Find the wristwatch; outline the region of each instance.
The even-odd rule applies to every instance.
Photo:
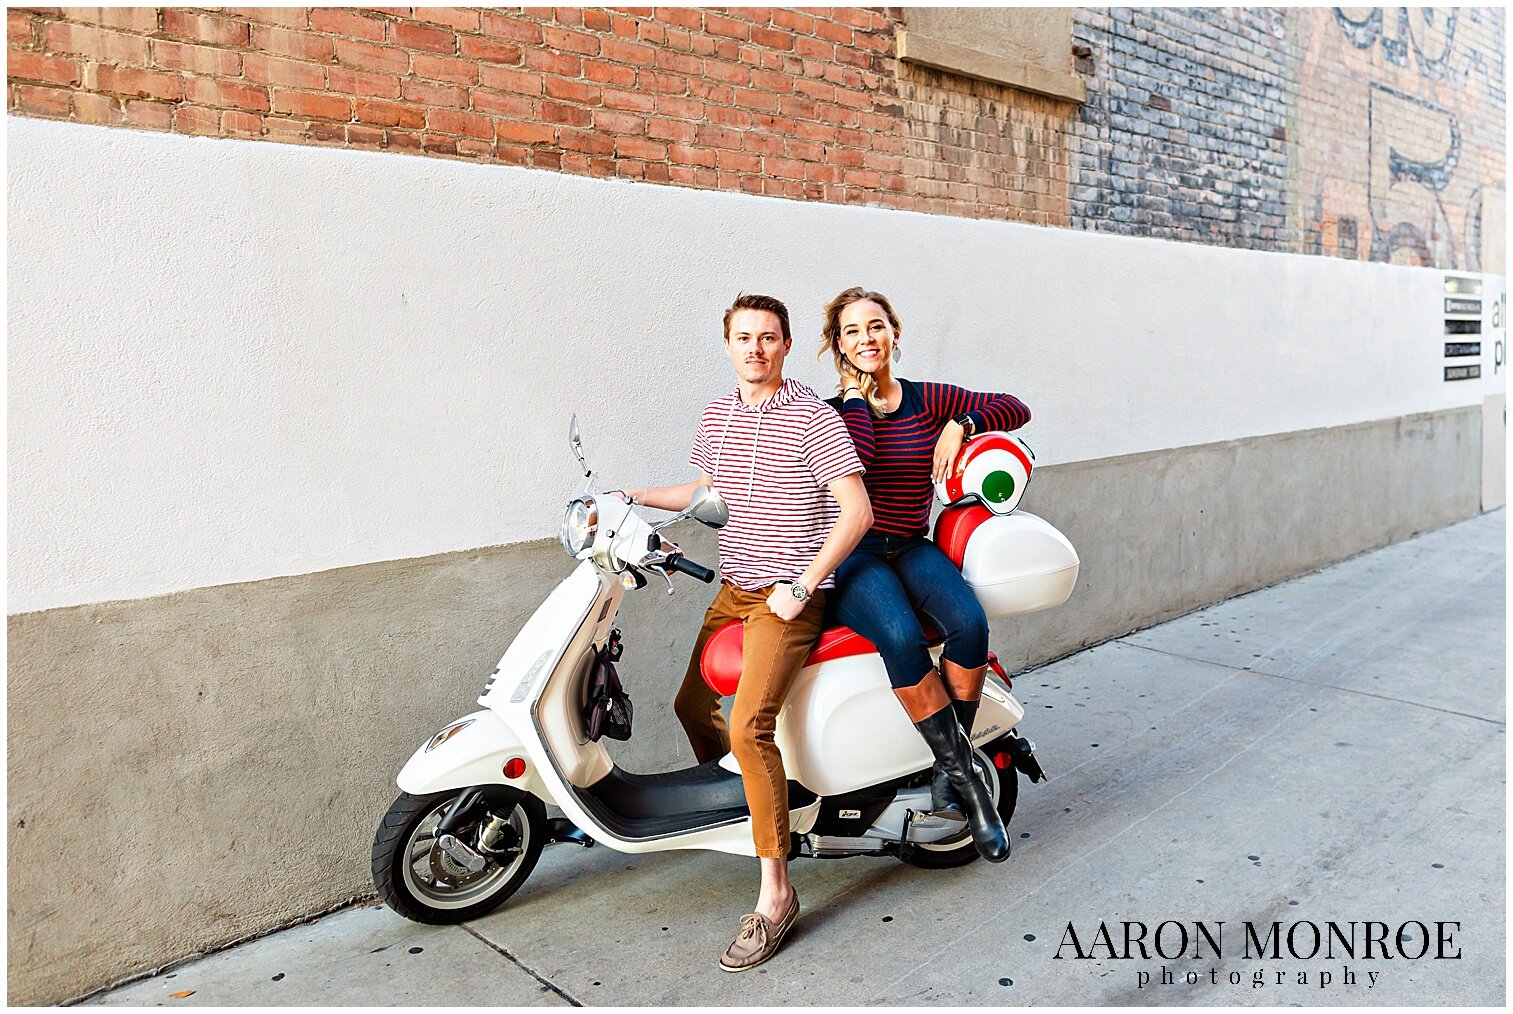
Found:
[[[966,436],[970,437],[975,435],[976,424],[968,412],[963,412],[953,417],[953,421],[962,427]]]
[[[793,598],[797,601],[801,603],[807,602],[812,594],[809,591],[801,582],[795,580],[789,582],[790,592]]]

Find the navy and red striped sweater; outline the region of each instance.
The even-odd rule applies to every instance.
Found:
[[[899,377],[904,394],[896,411],[874,419],[864,399],[828,400],[842,416],[865,470],[863,480],[871,501],[875,524],[867,534],[913,536],[927,532],[933,486],[930,475],[935,446],[945,425],[961,412],[969,412],[978,433],[990,430],[1015,430],[1030,420],[1030,410],[1013,395],[973,392],[953,385],[928,382],[913,382]]]

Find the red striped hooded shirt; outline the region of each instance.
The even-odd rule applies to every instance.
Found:
[[[712,477],[730,512],[730,522],[718,532],[721,577],[743,590],[754,591],[778,582],[797,579],[813,560],[839,517],[839,507],[827,486],[836,479],[864,471],[840,415],[803,384],[787,378],[771,397],[757,407],[744,404],[737,390],[710,403],[701,415],[689,462]],[[833,579],[827,576],[819,587],[833,587]]]

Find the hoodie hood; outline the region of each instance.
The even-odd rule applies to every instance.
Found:
[[[776,391],[766,400],[755,406],[747,405],[741,398],[739,388],[733,393],[735,410],[761,414],[779,409],[806,395],[815,396],[813,391],[805,385],[792,379],[785,379]]]

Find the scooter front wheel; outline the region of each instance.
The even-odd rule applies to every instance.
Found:
[[[500,802],[486,797],[469,808],[468,817],[454,827],[449,842],[437,827],[467,788],[423,796],[400,794],[379,824],[372,851],[372,875],[379,897],[398,914],[417,922],[432,924],[456,924],[487,914],[508,899],[527,879],[537,862],[546,839],[546,817],[543,803],[529,794]]]
[[[979,855],[969,833],[964,831],[964,837],[953,841],[928,844],[920,843],[911,844],[899,854],[904,862],[920,868],[939,869],[959,867],[977,860]],[[1018,776],[1012,767],[999,772],[980,749],[973,753],[974,765],[996,803],[998,813],[1005,827],[1009,826],[1017,804]]]

